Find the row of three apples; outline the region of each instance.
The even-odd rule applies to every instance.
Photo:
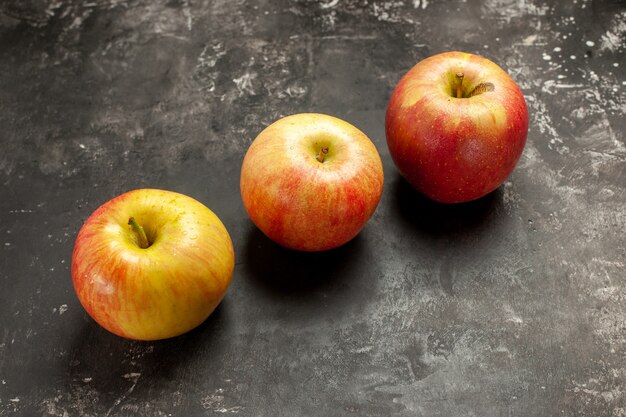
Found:
[[[72,276],[78,298],[91,316],[109,331],[126,338],[150,340],[172,337],[191,330],[207,318],[223,298],[230,283],[234,267],[234,254],[231,239],[223,224],[206,206],[189,197],[168,191],[143,189],[128,192],[108,202],[95,211],[85,223],[77,237],[72,260]],[[392,157],[401,172],[416,189],[435,200],[447,203],[470,201],[493,191],[508,177],[522,153],[528,128],[528,113],[522,93],[507,73],[490,60],[471,54],[450,52],[431,57],[419,63],[402,78],[390,99],[386,120],[387,143]],[[356,236],[376,209],[383,190],[383,172],[381,160],[375,146],[363,132],[345,121],[321,114],[298,114],[281,119],[268,127],[255,139],[244,158],[240,181],[243,203],[254,223],[272,240],[291,249],[310,251],[326,250],[340,246]]]

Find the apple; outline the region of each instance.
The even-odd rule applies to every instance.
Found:
[[[522,92],[510,76],[496,64],[483,57],[463,52],[446,52],[428,58],[420,62],[404,75],[396,87],[388,104],[385,127],[388,147],[393,160],[400,172],[414,188],[435,201],[446,203],[465,202],[479,198],[496,189],[512,172],[523,151],[528,131],[528,111]]]
[[[352,125],[340,119],[322,114],[307,113],[293,115],[283,118],[270,125],[257,136],[246,153],[241,170],[240,187],[244,205],[251,219],[264,234],[277,243],[288,248],[303,251],[321,251],[341,246],[356,236],[373,214],[381,197],[383,185],[383,173],[382,162],[375,146],[365,134]]]
[[[223,298],[230,283],[234,268],[234,253],[231,239],[224,225],[210,209],[192,198],[175,192],[153,189],[139,189],[122,194],[99,207],[86,221],[78,233],[72,256],[72,277],[75,290],[81,303],[92,318],[110,332],[129,339],[150,340],[169,338],[185,333],[202,323],[213,311]]]

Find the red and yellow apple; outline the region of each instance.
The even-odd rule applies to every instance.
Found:
[[[92,318],[103,327],[114,334],[130,339],[149,340],[169,338],[187,332],[202,323],[213,311],[223,298],[231,281],[234,267],[234,253],[231,239],[224,225],[210,209],[192,198],[175,192],[153,189],[141,189],[125,193],[105,203],[90,216],[79,231],[72,256],[72,275],[75,291],[81,303]]]
[[[390,153],[400,172],[414,188],[434,200],[446,203],[465,202],[479,198],[496,189],[512,172],[523,151],[528,131],[528,110],[522,93],[511,77],[495,63],[480,56],[459,52],[447,52],[430,57],[418,63],[399,81],[389,102],[386,115],[386,136]]]
[[[356,236],[373,214],[381,197],[383,182],[382,162],[375,146],[365,134],[349,123],[328,115],[307,113],[293,115],[280,119],[263,130],[252,143],[245,156],[241,170],[240,187],[244,205],[251,219],[264,234],[277,243],[288,248],[305,251],[320,251],[334,248],[344,244]]]

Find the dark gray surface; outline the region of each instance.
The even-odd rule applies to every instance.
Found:
[[[6,0],[0,5],[0,384],[0,415],[34,416],[613,416],[626,416],[625,131],[626,6],[623,1],[458,0],[366,1],[246,1]],[[100,204],[129,189],[149,186],[183,192],[205,203],[224,221],[234,240],[237,262],[233,284],[223,304],[202,326],[181,338],[153,343],[129,342],[105,332],[87,316],[74,294],[69,269],[74,237],[85,218]],[[417,196],[398,175],[386,149],[383,126],[385,105],[397,80],[416,62],[434,53],[454,49],[483,54],[502,65],[522,87],[530,110],[530,129],[525,153],[511,178],[493,194],[471,204],[443,207]],[[343,118],[365,131],[377,145],[384,163],[386,181],[382,200],[372,220],[354,241],[335,251],[319,254],[292,253],[269,242],[249,221],[240,200],[238,180],[242,157],[253,138],[267,125],[281,116],[304,111],[324,112]]]

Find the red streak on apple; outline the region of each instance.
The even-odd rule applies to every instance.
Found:
[[[497,188],[511,173],[520,157],[525,144],[528,127],[528,112],[523,95],[513,80],[496,64],[479,56],[457,52],[448,52],[425,59],[412,68],[399,82],[389,102],[386,117],[386,133],[388,146],[393,160],[402,174],[415,188],[434,200],[449,203],[469,201],[481,197]],[[493,83],[494,90],[468,97],[473,88],[484,82]],[[463,98],[456,98],[456,92],[459,72],[463,73]]]

